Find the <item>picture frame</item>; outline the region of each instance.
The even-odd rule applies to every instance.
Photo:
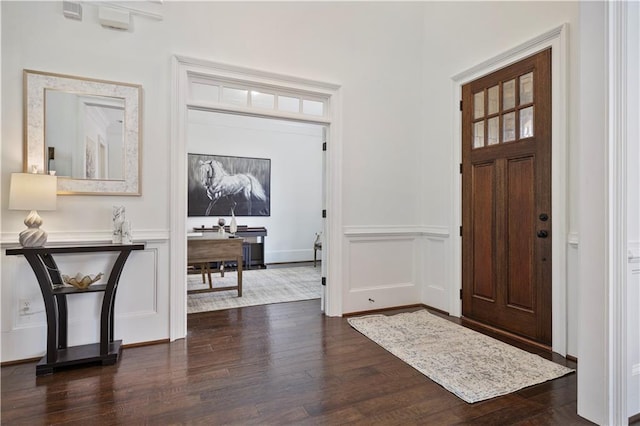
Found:
[[[188,217],[212,216],[217,217],[234,215],[239,216],[270,216],[270,188],[271,160],[262,158],[226,156],[219,155],[188,153]]]

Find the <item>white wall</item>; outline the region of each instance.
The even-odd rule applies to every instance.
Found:
[[[189,153],[262,158],[271,159],[271,204],[269,217],[236,217],[238,225],[261,226],[267,228],[268,235],[265,241],[265,263],[278,263],[312,260],[315,233],[322,232],[322,127],[317,125],[218,113],[190,110],[188,114],[187,149]],[[188,232],[195,227],[217,225],[218,217],[187,217]],[[228,224],[231,216],[224,216]]]

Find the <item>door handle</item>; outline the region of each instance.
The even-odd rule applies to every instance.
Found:
[[[541,230],[537,232],[537,236],[540,238],[547,238],[548,236],[548,231],[544,230]]]

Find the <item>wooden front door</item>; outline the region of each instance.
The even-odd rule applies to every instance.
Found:
[[[545,346],[551,346],[551,230],[551,48],[465,85],[462,89],[462,227],[463,318],[540,343]]]

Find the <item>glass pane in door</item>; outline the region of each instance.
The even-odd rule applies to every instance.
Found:
[[[503,110],[507,110],[511,109],[515,107],[515,80],[509,80],[503,84]]]
[[[474,95],[474,119],[482,118],[484,115],[484,92],[479,92],[475,94]]]
[[[526,138],[534,136],[534,131],[533,122],[534,118],[533,111],[533,107],[528,107],[520,110],[520,138]]]
[[[524,105],[533,102],[533,73],[531,72],[524,75],[520,76],[520,86],[519,90],[520,100],[520,105]]]
[[[499,86],[496,85],[488,89],[488,114],[493,114],[498,113],[499,109]]]
[[[484,145],[484,121],[480,121],[475,123],[474,124],[473,144],[473,148],[482,148]]]
[[[494,145],[499,143],[499,117],[494,117],[488,120],[488,126],[487,145]]]
[[[511,112],[503,116],[503,142],[507,142],[514,141],[516,133],[515,122],[515,112]]]

